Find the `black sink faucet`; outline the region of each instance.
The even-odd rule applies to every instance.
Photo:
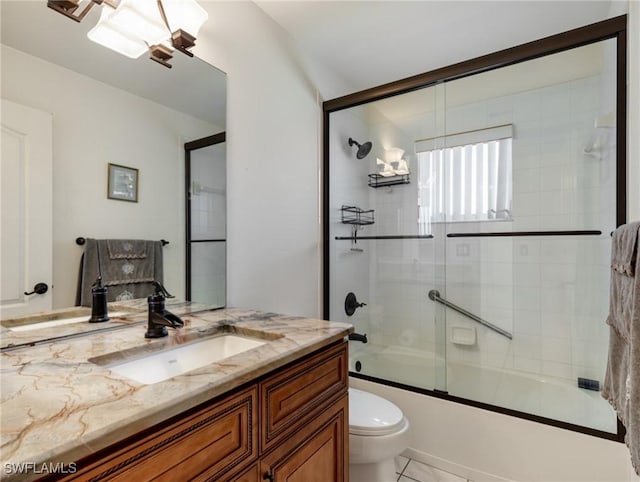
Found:
[[[165,298],[174,298],[167,291],[161,283],[154,281],[155,292],[148,297],[148,327],[144,338],[158,338],[167,336],[168,334],[166,327],[170,327],[176,329],[184,326],[184,322],[176,315],[170,312],[165,309]]]
[[[99,274],[98,277],[93,285],[91,290],[92,296],[91,316],[88,323],[96,323],[109,321],[107,301],[107,287],[102,285],[102,279]]]

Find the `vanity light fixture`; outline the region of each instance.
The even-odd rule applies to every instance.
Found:
[[[171,69],[169,62],[175,49],[193,58],[193,53],[189,50],[195,45],[196,35],[208,17],[207,12],[194,0],[119,0],[47,0],[48,7],[78,22],[84,18],[94,4],[103,6],[98,24],[87,33],[89,39],[130,58],[137,58],[145,52],[149,52],[151,59]],[[85,6],[77,14],[82,4]]]

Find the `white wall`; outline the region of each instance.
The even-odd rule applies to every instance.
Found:
[[[184,191],[179,180],[184,179],[184,142],[206,136],[218,131],[217,127],[8,47],[2,45],[2,97],[53,114],[53,299],[54,309],[74,305],[79,262],[83,249],[75,244],[75,237],[165,239],[171,242],[164,249],[164,280],[168,290],[177,294],[184,292]],[[139,169],[139,203],[107,200],[107,163],[119,164]]]
[[[319,159],[319,139],[321,111],[315,87],[297,62],[289,39],[282,29],[254,4],[247,2],[203,2],[203,7],[209,12],[209,21],[199,36],[196,51],[198,56],[228,73],[227,124],[228,238],[228,301],[231,305],[317,317],[321,312],[320,279]]]

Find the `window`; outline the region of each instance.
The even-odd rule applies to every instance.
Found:
[[[421,234],[429,234],[431,222],[453,222],[499,220],[511,220],[512,178],[512,126],[509,125],[416,142],[418,177],[419,226]],[[443,146],[436,148],[437,143]]]

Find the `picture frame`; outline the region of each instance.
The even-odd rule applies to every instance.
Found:
[[[109,163],[108,166],[108,188],[107,197],[111,199],[132,202],[138,202],[138,169],[130,167]]]

